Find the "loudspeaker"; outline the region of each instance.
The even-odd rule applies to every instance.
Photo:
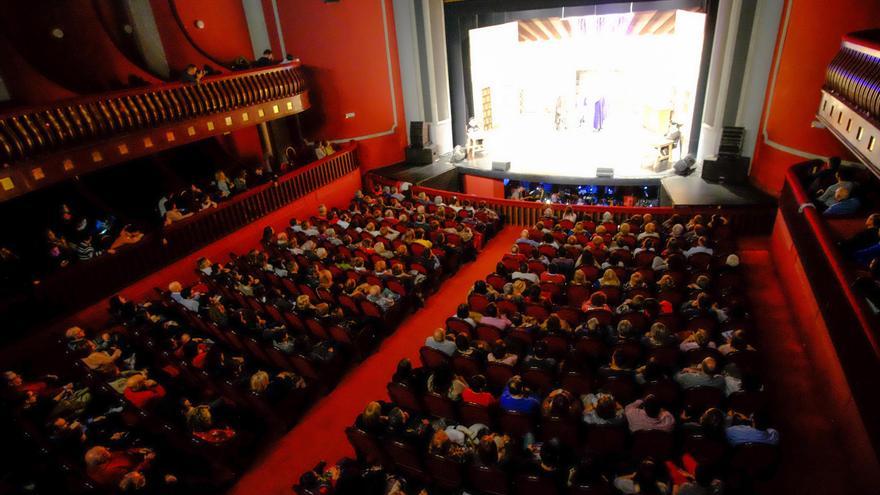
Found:
[[[614,172],[614,168],[604,167],[597,167],[596,172],[596,177],[605,178],[613,178]]]
[[[414,148],[423,148],[429,143],[428,127],[427,123],[420,121],[412,121],[410,124],[410,146]]]
[[[505,171],[503,172],[509,171],[511,163],[508,161],[503,162],[497,161],[493,161],[492,164],[492,170],[495,171]]]
[[[414,147],[406,147],[406,160],[407,164],[416,165],[424,165],[433,163],[434,156],[432,148]]]
[[[750,157],[717,157],[704,159],[701,178],[709,182],[718,182],[730,184],[741,184],[747,182],[748,170],[750,161]]]

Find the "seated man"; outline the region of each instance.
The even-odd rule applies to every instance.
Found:
[[[174,281],[169,284],[168,289],[170,293],[170,298],[185,307],[190,311],[195,312],[199,312],[199,302],[197,298],[184,297],[183,288],[180,282]]]
[[[866,218],[865,225],[865,229],[847,239],[840,242],[840,246],[844,251],[853,252],[865,249],[874,246],[880,242],[880,213],[873,213]]]
[[[845,216],[855,214],[859,209],[861,204],[858,198],[851,196],[851,190],[844,187],[838,187],[834,194],[834,201],[823,213],[824,216]]]
[[[517,412],[527,414],[532,414],[540,407],[541,403],[539,399],[535,396],[530,394],[524,385],[520,376],[516,375],[509,380],[507,385],[502,393],[499,403],[502,409],[509,412]]]
[[[644,399],[637,400],[626,406],[624,410],[624,414],[628,422],[630,431],[634,432],[642,430],[656,430],[669,432],[673,431],[675,424],[675,418],[670,412],[662,408],[658,400],[653,394],[649,394]]]
[[[455,352],[457,348],[455,343],[451,340],[447,340],[445,330],[441,328],[436,328],[433,335],[428,337],[425,342],[425,346],[439,351],[451,357]]]
[[[698,367],[692,367],[686,368],[675,374],[675,381],[679,383],[684,390],[702,386],[712,387],[724,390],[725,386],[725,380],[723,376],[716,373],[717,365],[716,360],[711,357],[706,357]]]
[[[855,188],[855,184],[851,179],[851,175],[848,170],[840,169],[835,174],[837,181],[826,189],[817,191],[817,201],[829,207],[838,202],[837,195],[837,191],[841,189],[846,189],[849,194]]]
[[[120,485],[124,478],[135,472],[141,472],[147,468],[156,455],[149,449],[130,449],[123,451],[113,451],[103,446],[95,446],[88,450],[85,455],[86,470],[89,477],[102,487],[109,489],[114,489]]]
[[[732,426],[727,427],[725,431],[727,439],[731,446],[735,446],[747,443],[760,443],[772,445],[778,445],[779,441],[779,434],[777,430],[768,427],[764,415],[760,413],[754,413],[751,418],[745,416],[741,414],[734,414]]]

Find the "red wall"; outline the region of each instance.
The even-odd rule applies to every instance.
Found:
[[[253,59],[253,50],[243,6],[241,0],[173,0],[182,21],[183,27],[197,46],[213,57],[224,62],[229,62],[240,56],[244,56],[249,60]],[[205,22],[205,29],[198,29],[195,25],[195,20],[201,20]]]
[[[172,72],[172,79],[180,74],[188,64],[193,63],[200,67],[207,64],[219,69],[216,62],[203,55],[189,42],[177,23],[168,0],[149,0],[168,64]]]
[[[501,180],[483,177],[468,175],[464,175],[464,193],[495,198],[504,199],[504,185]]]
[[[876,0],[838,0],[832,3],[825,0],[798,0],[788,2],[790,18],[781,53],[778,48],[784,27],[780,27],[780,38],[777,42],[777,55],[779,69],[773,99],[765,101],[765,119],[769,104],[770,116],[766,129],[769,139],[789,147],[823,156],[850,156],[828,130],[810,128],[818,107],[827,66],[839,49],[842,36],[850,32],[877,26],[880,21],[880,3]],[[754,153],[751,175],[756,185],[777,196],[783,184],[785,172],[789,166],[805,159],[768,147],[760,136]],[[785,12],[781,23],[785,24]]]
[[[392,5],[390,0],[361,0],[327,4],[320,0],[300,0],[296,2],[278,2],[279,14],[286,46],[285,51],[299,57],[310,72],[314,107],[304,115],[307,131],[310,138],[338,140],[385,132],[392,128],[395,119],[389,82],[388,65],[381,2],[385,2],[386,17],[392,72],[391,81],[397,106],[397,128],[392,134],[359,142],[359,155],[363,168],[369,169],[402,161],[406,138],[406,131]],[[356,113],[354,118],[346,119],[345,114],[351,112]]]
[[[12,90],[12,96],[20,103],[50,100],[64,92],[43,96],[29,85],[36,84],[48,89],[47,80],[60,87],[80,93],[89,93],[121,88],[127,86],[129,77],[133,75],[150,82],[159,81],[129,59],[118,48],[105,30],[100,17],[91,0],[68,0],[61,2],[46,0],[34,0],[25,2],[0,2],[0,31],[7,48],[16,51],[18,55],[15,60],[3,60],[2,65],[4,77]],[[56,28],[63,30],[63,38],[57,39],[50,34]],[[34,72],[41,74],[35,77]]]
[[[250,126],[224,135],[219,138],[221,142],[227,150],[247,163],[253,163],[262,162],[263,154],[262,146],[257,126]]]

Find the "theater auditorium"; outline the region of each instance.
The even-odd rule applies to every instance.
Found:
[[[1,0],[0,19],[0,494],[375,495],[869,495],[880,490],[880,1],[861,0]]]

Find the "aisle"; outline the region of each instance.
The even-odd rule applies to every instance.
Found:
[[[742,240],[740,255],[745,266],[750,299],[758,327],[757,343],[765,368],[763,375],[770,402],[769,411],[780,432],[782,461],[775,478],[756,487],[759,494],[797,493],[803,495],[820,495],[855,493],[870,493],[859,487],[860,481],[851,475],[847,458],[850,454],[840,450],[836,427],[826,418],[824,402],[828,395],[820,388],[823,381],[817,378],[797,328],[792,308],[783,291],[768,248],[768,238]]]
[[[457,306],[466,300],[465,295],[475,280],[483,278],[494,270],[495,265],[517,237],[521,229],[517,227],[506,227],[490,242],[475,262],[464,265],[457,274],[445,281],[439,291],[428,299],[426,307],[409,316],[392,335],[385,340],[378,351],[357,366],[333,391],[318,402],[295,427],[273,445],[268,450],[239,481],[229,493],[234,494],[288,495],[300,474],[311,468],[320,460],[334,462],[342,456],[354,456],[343,431],[370,400],[387,399],[386,385],[400,359],[407,357],[418,363],[418,350],[428,335],[454,313]]]

